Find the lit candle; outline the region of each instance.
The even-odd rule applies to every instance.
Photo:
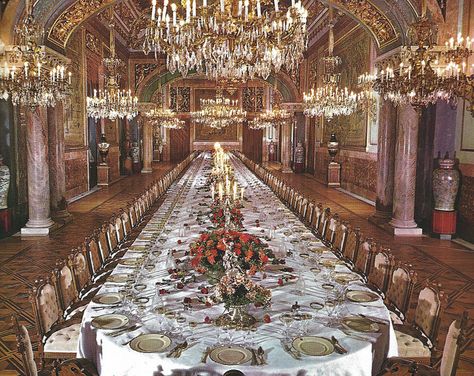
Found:
[[[215,189],[213,184],[211,187],[211,193],[212,199],[214,202],[215,196]]]
[[[203,0],[203,7],[207,7],[207,0]]]
[[[152,14],[151,18],[154,22],[155,19],[156,11],[156,0],[152,0]]]
[[[225,4],[224,0],[221,0],[220,3],[220,7],[221,13],[224,13],[225,8]]]
[[[244,197],[244,187],[241,188],[240,197],[241,201],[243,201]]]
[[[233,200],[236,201],[237,199],[237,185],[238,184],[234,183],[233,188]]]
[[[171,3],[171,7],[173,15],[173,26],[176,26],[177,20],[177,7],[175,3],[173,3],[172,5]]]
[[[278,0],[274,0],[274,5],[276,13],[277,12],[279,11],[279,7]]]
[[[190,20],[191,11],[191,7],[190,0],[186,0],[186,21],[189,22]]]
[[[193,0],[192,7],[192,13],[193,17],[196,17],[196,0]]]

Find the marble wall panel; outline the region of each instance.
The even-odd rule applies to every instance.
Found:
[[[474,242],[474,231],[473,233],[474,225],[474,164],[465,164],[460,166],[461,173],[462,175],[459,195],[458,208],[458,227],[457,232],[459,236],[468,241]]]
[[[120,150],[118,146],[111,146],[109,150],[108,159],[108,164],[110,168],[109,174],[110,178],[111,183],[112,182],[116,180],[120,177],[120,161],[119,163],[120,155]]]

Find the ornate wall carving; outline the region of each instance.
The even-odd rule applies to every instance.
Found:
[[[134,69],[135,91],[138,87],[143,81],[146,78],[156,69],[159,67],[159,63],[136,63]]]
[[[115,0],[78,0],[71,5],[60,14],[50,29],[48,36],[49,41],[65,49],[68,40],[78,25],[95,13],[115,2]]]
[[[243,109],[249,113],[261,112],[265,108],[264,103],[264,91],[263,87],[244,87],[242,90],[242,103]]]
[[[170,87],[170,108],[175,109],[179,113],[185,113],[190,112],[191,105],[190,102],[190,87]]]
[[[101,54],[101,42],[99,38],[94,35],[94,34],[87,30],[86,29],[85,38],[86,48],[93,53],[94,53],[100,56]]]

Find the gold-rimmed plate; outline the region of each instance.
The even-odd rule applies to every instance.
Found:
[[[359,276],[357,274],[351,273],[339,272],[334,274],[334,281],[341,284],[347,284],[347,283],[359,280]]]
[[[307,355],[312,356],[326,356],[332,354],[334,351],[334,346],[330,340],[326,338],[322,337],[312,336],[305,336],[303,337],[298,337],[294,339],[292,344],[295,349]]]
[[[116,274],[110,275],[107,279],[108,282],[119,283],[125,283],[132,280],[130,275],[125,273],[118,273]]]
[[[121,259],[119,262],[120,265],[131,266],[135,266],[139,264],[140,263],[140,259],[136,258],[124,258],[126,259]]]
[[[129,323],[129,319],[127,316],[120,314],[105,314],[100,316],[95,317],[91,322],[92,326],[97,329],[114,330],[123,328]]]
[[[252,353],[247,349],[243,347],[239,346],[225,346],[214,348],[209,354],[209,356],[214,362],[225,365],[240,365],[246,363],[252,359]]]
[[[378,332],[380,330],[380,326],[375,322],[374,322],[369,319],[363,317],[355,316],[345,317],[342,321],[343,325],[351,329],[359,332],[372,333]]]
[[[122,299],[119,293],[109,292],[111,293],[104,293],[96,295],[92,300],[93,303],[104,305],[114,305],[119,303],[123,300]]]
[[[378,300],[379,296],[378,295],[374,293],[369,291],[351,290],[346,293],[346,295],[347,299],[353,302],[362,303],[374,302]]]
[[[167,336],[163,334],[153,333],[143,334],[138,336],[131,341],[129,345],[131,349],[138,352],[145,353],[159,353],[167,350],[171,344],[171,339]]]

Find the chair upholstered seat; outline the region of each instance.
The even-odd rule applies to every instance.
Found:
[[[418,358],[421,357],[431,357],[431,352],[430,348],[417,338],[405,333],[400,332],[396,330],[395,331],[398,347],[398,352],[400,357]]]
[[[44,345],[44,351],[52,353],[76,353],[77,349],[79,333],[80,333],[80,323],[77,323],[70,326],[61,329],[51,334],[47,339]]]

